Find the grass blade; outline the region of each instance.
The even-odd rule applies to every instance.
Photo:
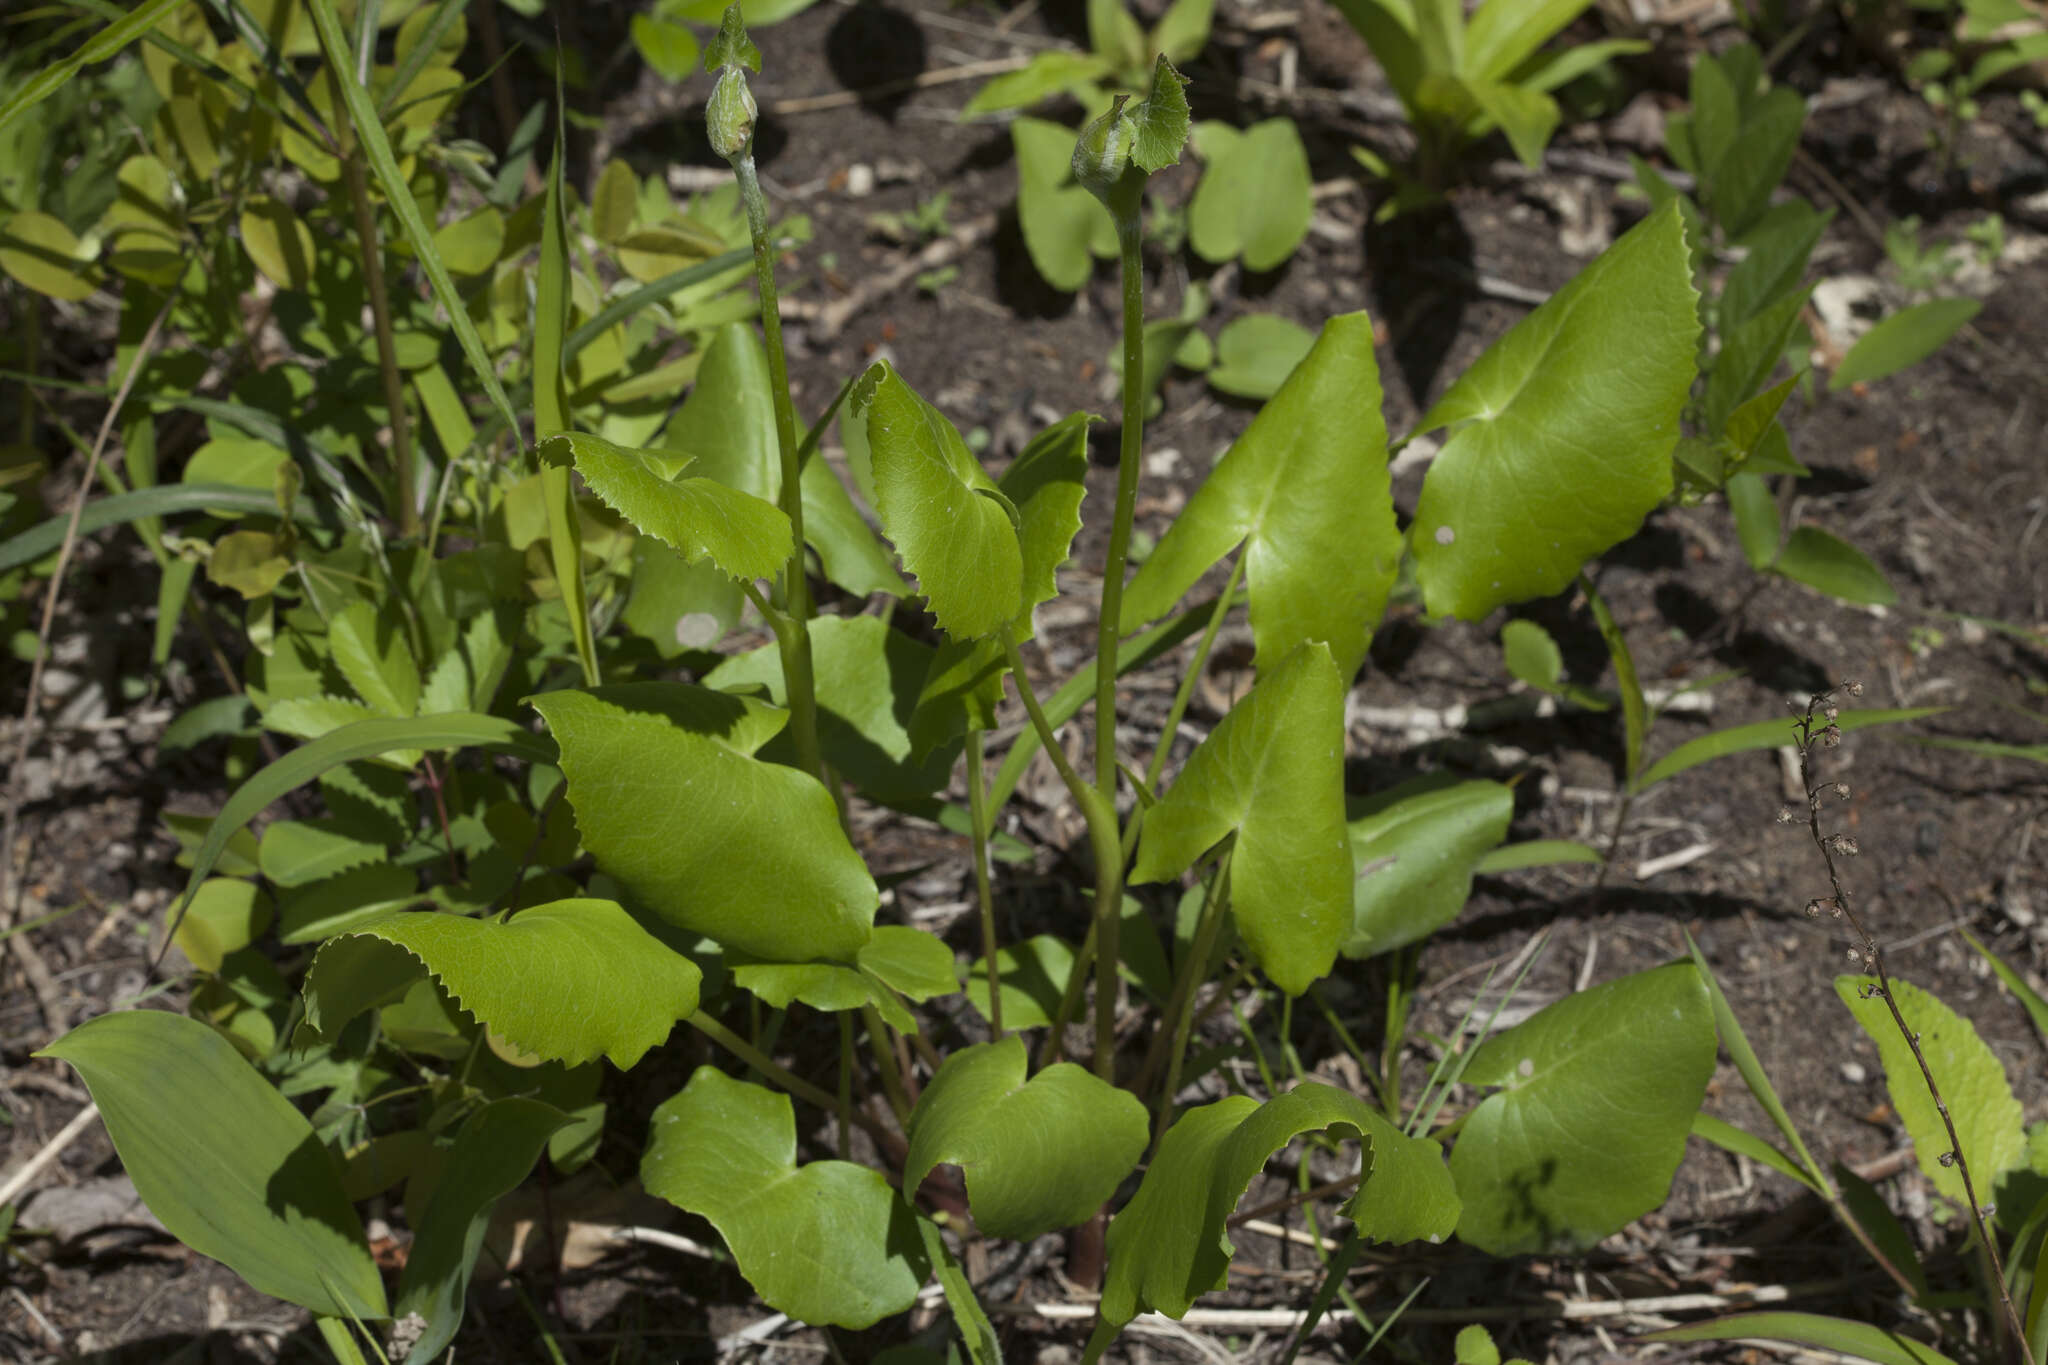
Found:
[[[152,29],[183,0],[145,0],[137,8],[90,38],[69,56],[41,70],[0,106],[0,132],[4,130],[23,114],[61,87],[86,65],[113,57],[123,48]]]

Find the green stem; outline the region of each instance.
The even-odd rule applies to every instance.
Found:
[[[1121,623],[1121,609],[1141,463],[1145,395],[1143,382],[1144,340],[1143,289],[1140,221],[1134,205],[1128,214],[1116,214],[1123,293],[1123,349],[1122,422],[1115,507],[1102,588],[1101,609],[1097,628],[1095,771],[1097,789],[1113,802],[1118,778],[1115,755],[1117,663]],[[1114,940],[1105,943],[1105,957],[1114,958]]]
[[[1219,596],[1197,645],[1191,665],[1181,680],[1170,708],[1158,745],[1146,771],[1146,788],[1156,790],[1171,750],[1174,737],[1184,716],[1221,626],[1232,605],[1245,568],[1245,556],[1240,554],[1232,565],[1228,581]]]
[[[379,364],[390,421],[392,472],[396,487],[397,516],[401,535],[408,538],[418,537],[420,521],[412,444],[406,405],[403,375],[396,358],[395,341],[381,258],[381,249],[360,150],[352,150],[343,160],[344,179],[352,207],[379,360]]]
[[[826,780],[819,740],[812,649],[807,627],[812,610],[806,571],[806,542],[801,491],[801,459],[779,315],[779,297],[774,275],[774,250],[769,237],[767,203],[749,147],[731,159],[748,219],[776,425],[781,474],[778,503],[792,526],[792,545],[778,595],[782,621],[771,620],[780,653],[799,764],[822,782]]]
[[[907,1124],[913,1106],[906,1091],[902,1074],[892,1046],[892,1040],[877,1010],[871,1005],[863,1005],[860,1010],[867,1029],[870,1046],[889,1102],[900,1124]]]
[[[1082,812],[1087,825],[1095,867],[1096,887],[1093,932],[1096,948],[1096,1040],[1094,1069],[1101,1078],[1114,1082],[1115,1012],[1118,982],[1116,950],[1123,881],[1121,844],[1112,797],[1084,782],[1067,757],[1028,680],[1017,645],[1005,638],[1003,643],[1008,664],[1029,717],[1049,758]],[[1114,790],[1114,765],[1112,760],[1110,792]]]
[[[852,1080],[855,1067],[855,1044],[852,1015],[841,1010],[837,1015],[840,1037],[840,1061],[838,1081],[837,1114],[839,1122],[838,1153],[841,1160],[849,1159],[852,1105]]]
[[[827,1113],[838,1113],[838,1104],[834,1096],[782,1067],[715,1019],[700,1010],[689,1016],[688,1023],[740,1060],[775,1082],[787,1091]],[[895,1140],[888,1130],[861,1109],[851,1111],[852,1122],[861,1127],[885,1146]]]
[[[1195,1018],[1194,997],[1202,982],[1228,903],[1227,871],[1230,859],[1228,852],[1218,862],[1206,892],[1203,914],[1178,979],[1172,1002],[1173,1030],[1166,1063],[1166,1074],[1158,1105],[1155,1141],[1162,1137],[1171,1124],[1186,1048]]]
[[[991,825],[985,769],[983,731],[971,728],[966,735],[966,754],[973,869],[980,915],[989,1002],[988,1017],[992,1034],[999,1040],[1004,1036],[997,956],[997,929],[993,904],[988,855]]]

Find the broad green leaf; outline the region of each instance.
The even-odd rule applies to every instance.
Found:
[[[1894,977],[1891,986],[1894,1004],[1914,1035],[1962,1140],[1962,1154],[1982,1199],[2005,1172],[2025,1161],[2027,1148],[2021,1108],[2000,1062],[1971,1024],[1930,993]],[[1907,1040],[1902,1036],[1882,995],[1864,996],[1864,990],[1876,986],[1876,978],[1844,975],[1835,979],[1836,992],[1858,1023],[1876,1043],[1894,1108],[1912,1140],[1919,1167],[1938,1192],[1959,1203],[1965,1200],[1961,1171],[1939,1159],[1953,1147]]]
[[[355,691],[376,710],[390,717],[412,716],[418,710],[421,688],[418,669],[395,613],[380,613],[368,599],[357,599],[329,622],[329,642],[333,660]]]
[[[804,464],[800,477],[807,542],[817,553],[823,576],[857,597],[880,593],[898,597],[909,595],[910,588],[896,571],[891,553],[870,527],[832,466],[820,455],[815,454]]]
[[[1262,121],[1227,136],[1205,124],[1200,145],[1208,164],[1188,209],[1189,240],[1199,255],[1215,263],[1243,257],[1249,270],[1270,271],[1288,260],[1305,236],[1312,214],[1312,177],[1305,148],[1294,121],[1284,117]]]
[[[1727,235],[1739,238],[1755,226],[1768,207],[1770,196],[1781,184],[1792,159],[1805,118],[1805,98],[1786,86],[1769,90],[1742,112],[1740,130],[1734,142],[1720,155],[1703,155],[1701,202]]]
[[[1790,291],[1743,322],[1723,328],[1701,405],[1700,426],[1709,433],[1722,432],[1739,403],[1762,388],[1784,355],[1801,323],[1810,290],[1798,289]]]
[[[1211,32],[1215,0],[1173,0],[1152,33],[1151,45],[1158,53],[1177,66],[1183,66],[1193,61],[1206,45]]]
[[[553,692],[531,699],[559,742],[570,802],[586,849],[653,914],[766,961],[851,961],[868,938],[879,894],[864,864],[848,842],[832,795],[806,772],[758,760],[751,754],[787,717],[733,697],[680,684],[626,684],[587,692]]]
[[[226,437],[209,440],[191,455],[180,474],[180,482],[189,485],[229,485],[265,493],[268,504],[262,511],[273,514],[277,511],[276,490],[285,466],[292,461],[289,453],[267,441],[243,437]],[[245,509],[229,506],[207,508],[209,514],[231,520],[239,519]]]
[[[108,527],[160,516],[191,512],[244,512],[276,515],[278,506],[275,492],[215,484],[203,485],[167,484],[99,498],[87,503],[79,520],[79,533],[86,536]],[[58,550],[70,521],[62,515],[41,522],[0,544],[0,574],[32,562]],[[293,502],[293,521],[306,525],[317,524],[318,517],[312,500],[301,497]]]
[[[1879,322],[1853,345],[1828,381],[1830,393],[1852,385],[1886,378],[1927,358],[1981,311],[1981,300],[1949,297],[1909,307]]]
[[[512,1097],[487,1102],[468,1117],[442,1162],[443,1173],[421,1215],[403,1272],[395,1311],[401,1316],[418,1313],[427,1323],[413,1347],[413,1357],[429,1361],[444,1351],[461,1325],[467,1288],[487,1231],[492,1207],[527,1178],[552,1135],[570,1122],[570,1116],[536,1098]]]
[[[481,275],[494,265],[502,249],[506,233],[504,217],[496,208],[487,205],[464,217],[436,230],[435,243],[449,270],[455,274],[467,276]]]
[[[819,710],[819,740],[827,763],[865,795],[879,802],[909,802],[928,798],[947,784],[958,749],[942,750],[938,757],[914,757],[909,726],[933,660],[933,649],[876,617],[818,617],[810,625],[814,690]],[[705,685],[731,691],[761,685],[777,705],[787,704],[780,649],[773,644],[727,659],[703,677]],[[794,745],[772,748],[766,756],[789,761]]]
[[[1482,129],[1497,127],[1504,133],[1518,159],[1530,169],[1541,168],[1545,149],[1561,117],[1556,101],[1535,87],[1509,81],[1496,81],[1473,77],[1457,78],[1463,94],[1481,114],[1476,125]],[[1431,78],[1424,78],[1426,91]]]
[[[1724,330],[1739,326],[1788,295],[1798,293],[1808,260],[1832,218],[1832,212],[1822,212],[1802,198],[1771,208],[1746,235],[1744,257],[1729,272],[1716,301],[1719,327]]]
[[[746,1278],[771,1307],[803,1322],[861,1328],[909,1308],[930,1271],[914,1213],[878,1170],[842,1161],[796,1162],[796,1124],[789,1098],[702,1067],[683,1090],[658,1107],[651,1120],[652,1136],[640,1167],[641,1182],[649,1192],[709,1221],[725,1239]]]
[[[1343,683],[1357,673],[1392,586],[1400,557],[1400,541],[1390,497],[1381,398],[1370,319],[1358,311],[1328,320],[1310,353],[1217,465],[1125,590],[1121,627],[1127,632],[1166,613],[1205,572],[1242,540],[1258,668],[1264,674],[1306,640],[1328,645]]]
[[[216,539],[207,560],[206,572],[209,582],[234,591],[250,602],[267,597],[291,570],[293,561],[284,551],[284,541],[274,532],[256,530],[233,531]]]
[[[1897,594],[1880,569],[1861,551],[1827,531],[1815,526],[1803,525],[1795,528],[1780,550],[1774,566],[1775,571],[1843,601],[1868,605],[1891,605],[1897,601]]]
[[[1021,1039],[969,1046],[950,1055],[928,1084],[911,1116],[903,1188],[914,1191],[937,1164],[946,1163],[961,1167],[976,1224],[985,1235],[1021,1241],[1089,1220],[1145,1152],[1149,1135],[1146,1109],[1135,1097],[1072,1063],[1058,1063],[1027,1079],[1027,1054]]]
[[[1057,570],[1067,562],[1074,538],[1081,528],[1080,506],[1085,495],[1089,414],[1075,412],[1042,430],[1013,459],[996,486],[1017,511],[1022,595],[1014,634],[1021,640],[1031,635],[1030,613],[1040,604],[1058,597]]]
[[[389,851],[383,843],[360,839],[341,829],[331,820],[277,820],[266,826],[259,843],[259,865],[264,876],[279,887],[290,888],[318,881],[359,866],[386,860]]]
[[[1745,470],[1728,478],[1724,489],[1745,558],[1754,570],[1766,573],[1775,562],[1781,545],[1782,528],[1777,504],[1763,475]]]
[[[1670,492],[1679,417],[1693,378],[1699,324],[1685,240],[1676,208],[1665,208],[1647,218],[1481,356],[1417,425],[1415,433],[1454,428],[1428,472],[1412,527],[1417,572],[1430,612],[1477,620],[1499,604],[1560,592],[1591,557],[1626,539]]]
[[[513,721],[486,715],[452,713],[406,719],[370,719],[348,725],[299,748],[266,766],[235,790],[208,828],[195,856],[183,898],[189,898],[217,864],[231,839],[274,801],[336,766],[406,747],[425,749],[481,747],[512,754],[533,763],[553,763],[556,757],[550,746]]]
[[[404,909],[418,898],[417,875],[412,869],[378,862],[294,889],[279,899],[278,926],[280,941],[287,944],[313,943],[355,929]]]
[[[1346,957],[1367,957],[1420,940],[1455,918],[1468,899],[1477,859],[1504,840],[1513,815],[1513,794],[1504,784],[1488,781],[1448,782],[1425,776],[1382,793],[1353,809],[1348,834],[1356,876],[1352,926],[1341,949]]]
[[[1054,49],[1036,53],[1024,68],[996,76],[983,85],[960,111],[962,119],[1034,105],[1057,94],[1078,92],[1111,73],[1111,63],[1096,54]]]
[[[1466,1204],[1457,1230],[1461,1239],[1495,1255],[1589,1247],[1664,1201],[1713,1069],[1716,1049],[1711,1007],[1697,968],[1687,960],[1570,995],[1485,1043],[1473,1055],[1462,1076],[1466,1084],[1505,1087],[1485,1099],[1466,1121],[1451,1156],[1451,1170]]]
[[[589,211],[592,235],[606,244],[615,243],[633,228],[638,213],[639,181],[631,166],[622,159],[614,158],[605,165],[592,192]],[[696,42],[692,39],[693,57]]]
[[[1136,127],[1136,138],[1131,151],[1131,161],[1149,175],[1178,162],[1189,132],[1190,120],[1185,91],[1188,80],[1177,71],[1163,52],[1155,58],[1149,94],[1130,109],[1130,116]]]
[[[1343,811],[1344,685],[1326,645],[1302,645],[1262,679],[1199,746],[1165,797],[1146,814],[1131,880],[1134,884],[1176,878],[1227,835],[1236,832],[1229,873],[1230,904],[1239,933],[1274,983],[1296,996],[1328,971],[1352,921],[1352,859]]]
[[[1212,386],[1233,396],[1264,400],[1277,393],[1286,379],[1310,352],[1317,338],[1301,326],[1275,314],[1243,315],[1225,326],[1215,340],[1216,362],[1205,377]]]
[[[1046,1027],[1055,1016],[1064,990],[1072,971],[1074,952],[1070,945],[1053,935],[1041,934],[997,948],[997,980],[1005,1028],[1011,1030]],[[985,959],[978,958],[965,968],[965,994],[976,1011],[985,1019],[991,1014]]]
[[[1591,5],[1592,0],[1490,0],[1476,8],[1463,38],[1466,68],[1488,79],[1502,79],[1524,62],[1544,43],[1567,27]]]
[[[261,195],[250,198],[241,213],[238,224],[243,247],[256,267],[280,289],[305,290],[314,274],[315,242],[304,217],[280,201]]]
[[[254,882],[225,877],[207,879],[196,893],[175,935],[176,944],[199,971],[219,973],[223,958],[253,943],[269,926],[272,913],[269,898]]]
[[[85,1081],[139,1195],[170,1232],[192,1249],[225,1264],[259,1291],[320,1313],[371,1319],[387,1317],[386,1296],[356,1213],[342,1190],[338,1167],[300,1112],[217,1031],[195,1020],[155,1010],[132,1010],[100,1016],[73,1030],[37,1054],[69,1062]]]
[[[829,962],[759,963],[729,953],[727,959],[735,983],[778,1010],[798,1001],[826,1013],[874,1006],[891,1025],[904,1033],[916,1032],[917,1024],[897,995],[919,1002],[960,989],[951,950],[935,935],[907,926],[879,926],[857,955],[854,967]]]
[[[693,473],[773,504],[778,500],[781,481],[780,454],[767,353],[751,326],[731,322],[717,329],[706,344],[694,386],[663,432],[661,443],[666,449],[652,454],[667,476],[675,475],[683,458],[694,457]]]
[[[572,463],[593,491],[637,528],[677,549],[691,563],[707,560],[734,579],[748,582],[775,574],[787,561],[793,532],[787,517],[774,505],[706,478],[665,478],[652,465],[647,453],[628,449],[587,433],[563,432],[541,442],[537,450],[544,464],[562,466]]]
[[[0,221],[0,270],[37,294],[73,302],[88,298],[100,285],[92,260],[93,253],[62,221],[48,214],[32,211],[18,213]]]
[[[1023,565],[1017,525],[997,495],[997,486],[981,469],[953,426],[883,362],[872,368],[862,381],[864,405],[881,521],[942,629],[961,639],[992,635],[1017,619],[1022,601]]]
[[[1107,1237],[1109,1264],[1101,1301],[1102,1323],[1117,1328],[1148,1309],[1179,1318],[1201,1294],[1224,1287],[1233,1250],[1226,1223],[1249,1182],[1271,1156],[1300,1133],[1327,1130],[1359,1139],[1365,1178],[1347,1212],[1365,1238],[1382,1241],[1443,1240],[1457,1220],[1458,1199],[1436,1143],[1408,1137],[1357,1097],[1316,1082],[1306,1082],[1264,1104],[1243,1095],[1189,1110],[1165,1134],[1134,1199],[1112,1220]]]
[[[634,45],[648,65],[668,81],[680,82],[688,79],[696,72],[700,50],[696,36],[685,26],[651,14],[634,14],[630,23],[630,35]]]
[[[1731,727],[1683,743],[1646,769],[1636,785],[1640,791],[1701,763],[1743,752],[1787,746],[1795,741],[1790,717]],[[1872,725],[1903,723],[1942,713],[1947,707],[1926,708],[1841,710],[1836,723],[1844,733]]]
[[[1032,262],[1043,278],[1057,290],[1076,291],[1093,275],[1093,240],[1106,216],[1094,197],[1072,181],[1071,164],[1075,131],[1060,124],[1029,118],[1015,118],[1010,127],[1018,168],[1018,216],[1022,235]]]
[[[1732,1315],[1646,1334],[1639,1340],[1668,1342],[1761,1340],[1816,1347],[1882,1365],[1957,1365],[1950,1357],[1914,1339],[1868,1323],[1800,1312],[1768,1311]]]
[[[1126,0],[1086,0],[1086,18],[1090,48],[1120,71],[1132,75],[1141,75],[1146,57],[1144,35]]]
[[[1000,640],[959,641],[948,638],[935,651],[907,727],[913,755],[921,758],[970,730],[996,729],[996,712],[1003,699],[1003,679],[1008,669]]]
[[[675,1022],[696,1010],[701,973],[693,963],[664,946],[611,900],[571,898],[522,910],[511,918],[480,919],[427,912],[400,914],[356,931],[355,936],[378,938],[417,958],[461,1007],[524,1054],[575,1066],[603,1055],[624,1071],[667,1036]],[[307,994],[316,994],[325,947],[308,976]],[[324,1010],[323,1033],[346,1021]]]
[[[1570,682],[1564,675],[1564,664],[1561,651],[1547,631],[1533,620],[1516,619],[1503,624],[1502,635],[1504,661],[1511,675],[1525,684],[1589,710],[1606,710],[1611,702],[1593,690]]]

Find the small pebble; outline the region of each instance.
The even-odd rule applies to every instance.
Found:
[[[872,194],[876,186],[876,174],[873,167],[865,163],[855,163],[847,168],[845,187],[845,193],[851,198],[863,198]]]
[[[1867,1079],[1867,1072],[1864,1066],[1857,1062],[1851,1061],[1844,1063],[1841,1068],[1841,1074],[1846,1082],[1853,1084],[1863,1084]]]

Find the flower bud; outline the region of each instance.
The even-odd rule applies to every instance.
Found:
[[[1843,834],[1835,834],[1830,841],[1835,852],[1844,856],[1854,857],[1861,851],[1857,842],[1853,837]]]
[[[1118,96],[1109,110],[1086,126],[1078,137],[1071,164],[1075,181],[1115,211],[1110,202],[1132,168],[1131,153],[1137,138],[1137,124],[1125,111],[1128,96]]]
[[[728,67],[721,72],[706,110],[707,133],[712,149],[729,161],[745,153],[753,138],[758,108],[743,71],[736,67]]]
[[[1841,686],[1851,697],[1861,697],[1864,692],[1864,686],[1859,680],[1845,680]]]

